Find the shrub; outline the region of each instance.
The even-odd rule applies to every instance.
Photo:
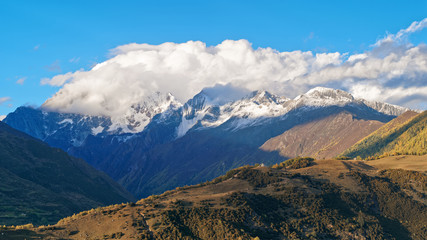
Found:
[[[290,159],[283,162],[282,163],[273,165],[272,168],[281,169],[283,168],[296,169],[307,167],[311,165],[314,160],[314,158],[308,157],[299,157],[291,159]]]

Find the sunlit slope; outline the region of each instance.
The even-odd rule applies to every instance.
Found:
[[[403,154],[408,155],[423,155],[427,153],[427,111],[417,114],[414,112],[407,112],[396,118],[366,137],[341,154],[352,158],[360,156],[361,158],[365,158],[386,155],[399,155]]]

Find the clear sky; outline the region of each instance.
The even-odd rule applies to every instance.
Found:
[[[363,53],[372,49],[372,44],[390,33],[394,34],[410,25],[413,21],[420,21],[427,17],[427,0],[385,1],[341,1],[213,1],[86,1],[43,1],[1,0],[0,8],[0,115],[5,115],[21,105],[31,105],[38,106],[60,89],[60,86],[40,85],[41,79],[79,70],[90,70],[93,65],[111,58],[108,51],[118,46],[133,43],[146,43],[155,45],[167,42],[184,43],[190,40],[202,41],[209,46],[215,46],[227,39],[236,40],[245,39],[251,43],[253,48],[271,48],[281,52],[298,50],[316,53],[335,52],[354,54]],[[427,30],[412,33],[409,40],[414,46],[424,43],[427,38]]]

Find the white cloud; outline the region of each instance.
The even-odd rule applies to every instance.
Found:
[[[426,27],[427,27],[427,18],[424,18],[424,19],[418,22],[419,21],[414,21],[409,27],[405,29],[401,29],[398,33],[394,34],[389,34],[383,38],[379,40],[373,45],[378,46],[379,46],[393,42],[391,43],[406,41],[408,36],[412,33],[419,31],[420,31]]]
[[[159,45],[139,44],[133,43],[117,47],[110,52],[111,58],[104,62],[97,64],[89,71],[76,71],[41,80],[41,84],[48,84],[62,87],[53,97],[44,103],[44,107],[65,112],[77,112],[86,114],[111,116],[120,115],[133,104],[139,102],[156,91],[170,92],[183,102],[189,99],[204,88],[222,84],[250,90],[265,90],[288,97],[294,97],[316,86],[333,87],[349,91],[357,96],[412,107],[425,106],[427,91],[424,91],[427,85],[427,46],[423,44],[417,46],[393,44],[375,46],[372,50],[361,54],[349,55],[345,53],[328,53],[314,54],[309,51],[280,52],[270,48],[262,48],[254,49],[247,40],[226,40],[215,46],[209,46],[199,41],[191,41],[184,43],[164,43]],[[400,31],[390,39],[401,39],[403,35],[422,29],[426,20],[412,24],[409,28]]]
[[[28,77],[21,77],[23,78],[19,78],[16,82],[18,84],[23,85],[25,81],[27,78]]]
[[[247,89],[241,88],[236,87],[229,84],[226,85],[216,85],[212,87],[204,88],[203,91],[204,95],[206,96],[208,101],[212,104],[217,105],[215,104],[221,105],[241,99],[251,93]]]
[[[227,40],[216,46],[207,47],[204,43],[190,41],[182,44],[166,43],[160,45],[132,44],[118,47],[112,51],[115,55],[110,59],[96,65],[89,71],[79,71],[56,76],[51,79],[42,79],[41,83],[57,86],[63,85],[62,89],[43,105],[47,107],[64,111],[98,115],[111,115],[122,114],[123,110],[135,103],[139,102],[145,97],[157,91],[164,92],[170,92],[180,100],[185,101],[206,87],[211,87],[217,84],[230,84],[252,90],[259,89],[271,90],[272,85],[285,83],[292,80],[313,70],[318,70],[328,66],[339,65],[341,61],[339,53],[328,53],[315,55],[310,52],[279,52],[270,48],[253,49],[250,43],[245,40],[234,41]]]
[[[50,79],[51,78],[42,78],[40,84],[41,82],[41,85],[61,86],[63,85],[71,79],[75,74],[79,73],[79,71],[78,71],[74,73],[69,72],[65,74],[59,75],[57,75]]]
[[[369,56],[365,53],[361,54],[356,54],[349,56],[347,60],[349,63],[352,62],[360,60],[362,60],[368,57]]]
[[[6,102],[10,101],[12,99],[9,97],[0,97],[0,105],[1,105]]]

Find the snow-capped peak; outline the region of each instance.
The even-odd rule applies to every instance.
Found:
[[[370,101],[363,99],[357,99],[362,102],[369,107],[370,107],[382,113],[389,115],[399,116],[400,115],[407,111],[411,110],[411,109],[395,105],[381,102],[374,101]]]
[[[353,100],[354,98],[351,94],[342,90],[329,88],[323,87],[315,87],[307,92],[305,95],[310,96],[322,98],[330,98],[334,99],[341,98],[345,98]]]
[[[265,91],[255,91],[238,100],[221,105],[214,101],[206,94],[203,91],[190,100],[184,105],[183,110],[182,120],[177,130],[177,137],[185,135],[192,128],[202,128],[219,126],[228,121],[232,120],[228,126],[232,130],[236,130],[242,128],[261,124],[265,121],[271,120],[272,118],[286,116],[286,114],[292,110],[333,106],[343,106],[351,104],[362,106],[365,105],[382,113],[396,116],[401,114],[409,109],[384,103],[374,102],[354,98],[351,94],[342,90],[322,87],[316,87],[299,96],[294,99],[278,96]]]
[[[259,104],[264,104],[271,103],[282,104],[290,99],[283,97],[278,96],[270,93],[266,91],[255,91],[250,94],[246,97],[251,101],[256,102]]]
[[[246,126],[248,124],[253,124],[262,119],[279,116],[283,114],[284,109],[283,104],[290,99],[278,96],[277,96],[266,91],[255,91],[238,100],[221,105],[214,103],[202,92],[186,103],[183,108],[183,114],[182,121],[177,130],[177,136],[179,137],[184,135],[188,130],[192,128],[198,123],[200,123],[200,127],[213,127],[218,126],[233,118],[240,119],[239,123],[235,126],[233,128]],[[254,119],[258,119],[255,122]]]
[[[363,104],[380,112],[385,114],[397,116],[411,109],[406,108],[390,104],[379,102],[373,101],[369,101],[364,99],[354,98],[351,94],[347,92],[342,90],[322,87],[317,87],[310,90],[306,93],[298,96],[294,100],[289,102],[289,106],[292,106],[292,108],[296,108],[304,106],[320,107],[331,106],[343,106],[352,103],[359,104]]]
[[[164,93],[157,92],[149,97],[146,97],[144,101],[132,104],[131,108],[127,109],[126,113],[122,116],[112,118],[112,125],[108,129],[109,132],[114,132],[118,131],[122,133],[136,133],[140,132],[145,128],[155,115],[162,113],[170,109],[177,109],[183,105],[177,101],[171,93],[164,94]]]
[[[291,99],[272,94],[266,91],[255,91],[250,94],[244,98],[238,101],[232,103],[223,107],[224,111],[229,112],[234,116],[245,118],[270,117],[275,116],[282,114],[283,104]]]
[[[299,106],[303,105],[310,106],[322,106],[339,105],[341,106],[346,104],[355,100],[353,96],[349,93],[341,90],[329,88],[321,87],[317,87],[310,90],[304,94],[300,95],[294,99],[296,105]]]

